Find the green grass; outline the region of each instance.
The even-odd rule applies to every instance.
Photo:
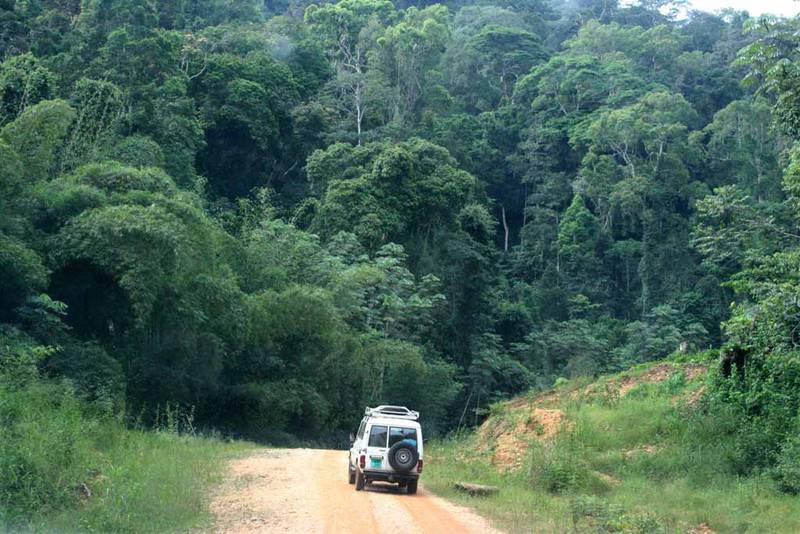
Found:
[[[209,525],[212,519],[208,507],[211,489],[221,481],[225,460],[249,449],[250,445],[239,443],[226,443],[216,439],[182,436],[164,432],[126,431],[115,446],[101,457],[101,476],[92,482],[92,496],[74,508],[64,510],[57,514],[42,517],[34,523],[36,531],[163,532],[187,531]]]
[[[568,422],[551,442],[531,441],[523,467],[513,472],[502,473],[489,463],[489,453],[475,455],[477,436],[471,435],[430,444],[426,451],[429,458],[425,484],[434,491],[470,506],[511,532],[685,532],[704,523],[716,532],[800,532],[800,498],[780,493],[769,476],[737,477],[730,467],[730,440],[725,439],[732,422],[704,416],[701,409],[687,407],[679,400],[701,385],[702,378],[689,382],[677,375],[657,383],[642,383],[623,397],[592,393],[605,388],[594,388],[584,395],[574,395],[548,401],[548,405],[562,409]],[[494,496],[482,498],[464,496],[451,489],[456,480],[500,486],[501,491]],[[495,418],[518,417],[518,411],[498,406],[493,412]],[[647,370],[646,366],[633,372],[639,375]]]
[[[0,382],[0,531],[63,532],[174,532],[198,529],[210,525],[208,505],[212,487],[221,479],[225,460],[250,449],[251,445],[195,436],[180,432],[172,413],[161,426],[162,430],[144,431],[126,429],[115,417],[94,413],[91,406],[79,400],[63,385],[38,380],[23,386]]]

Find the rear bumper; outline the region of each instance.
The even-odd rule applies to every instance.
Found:
[[[416,480],[419,478],[419,474],[415,473],[401,473],[380,471],[362,470],[362,472],[367,480],[372,481],[401,482],[406,482]]]

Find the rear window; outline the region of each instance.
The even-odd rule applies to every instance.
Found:
[[[371,427],[369,439],[368,446],[373,447],[386,447],[387,442],[388,426],[375,425]]]
[[[417,433],[416,429],[412,428],[390,427],[389,440],[388,444],[390,448],[392,446],[396,443],[405,440],[413,440],[415,445],[417,445]]]

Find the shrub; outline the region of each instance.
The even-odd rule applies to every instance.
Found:
[[[647,512],[635,512],[623,514],[617,517],[612,517],[604,526],[604,530],[612,532],[622,532],[634,534],[652,534],[662,532],[672,532],[674,529],[667,529],[659,517],[654,514]]]
[[[796,419],[800,406],[800,352],[775,352],[751,357],[748,361],[745,374],[741,379],[736,372],[729,377],[717,376],[710,390],[709,407],[711,413],[730,412],[738,418],[738,423],[732,437],[736,445],[732,460],[737,472],[744,474],[774,467],[782,453],[782,444],[796,434]]]
[[[580,495],[570,500],[570,509],[573,526],[577,531],[583,521],[589,520],[601,523],[606,523],[613,517],[622,513],[622,511],[618,506],[610,505],[606,500],[593,496]]]
[[[570,510],[573,529],[579,532],[589,531],[594,532],[621,532],[635,534],[650,534],[660,532],[668,532],[661,519],[651,512],[625,512],[621,506],[610,503],[598,497],[581,495],[570,500]]]
[[[72,380],[79,395],[90,401],[104,413],[120,413],[124,405],[124,398],[125,388],[123,371],[120,363],[109,355],[99,344],[92,342],[87,343],[71,343],[66,345],[49,358],[45,365],[48,372],[67,377]]]
[[[788,493],[796,494],[800,493],[800,436],[795,435],[788,439],[782,444],[780,452],[777,459],[776,466],[773,468],[772,473],[780,489]]]
[[[536,479],[538,483],[552,493],[560,493],[574,488],[578,486],[582,478],[586,468],[573,461],[564,455],[553,455],[544,463],[540,467],[536,475]]]
[[[607,492],[609,488],[608,483],[595,473],[579,451],[570,443],[560,439],[551,445],[538,446],[534,444],[531,462],[531,483],[535,486],[542,488],[551,493],[563,493],[575,490],[580,490],[595,494],[601,494]]]

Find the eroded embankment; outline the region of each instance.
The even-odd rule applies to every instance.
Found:
[[[476,434],[477,450],[500,470],[513,470],[521,467],[531,441],[547,443],[552,440],[562,428],[568,428],[571,423],[563,408],[571,402],[597,400],[611,402],[626,396],[641,385],[661,382],[679,377],[688,382],[696,380],[707,372],[707,366],[702,364],[678,364],[670,362],[662,362],[651,366],[603,378],[586,386],[550,390],[534,396],[523,396],[498,405],[491,416],[480,426]],[[702,385],[695,388],[689,388],[685,398],[676,399],[676,402],[695,403],[703,391]]]

